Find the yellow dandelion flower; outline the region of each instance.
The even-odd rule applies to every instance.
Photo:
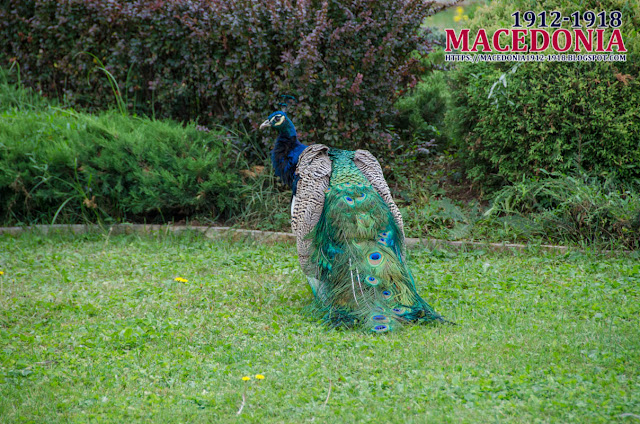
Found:
[[[459,22],[461,20],[461,16],[457,15],[453,17],[454,22]]]
[[[181,277],[177,277],[173,280],[175,281],[184,283],[188,282],[188,280]]]
[[[255,377],[256,379],[261,380],[265,378],[265,376],[261,374],[257,374]]]
[[[248,381],[252,378],[248,376],[247,376],[243,376],[242,379],[244,381]]]
[[[462,15],[462,14],[464,10],[462,7],[457,7],[456,10],[457,14]]]
[[[0,276],[3,275],[4,275],[4,271],[0,271]]]

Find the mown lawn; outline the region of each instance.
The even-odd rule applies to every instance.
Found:
[[[635,422],[640,414],[640,257],[637,253],[604,256],[594,254],[502,253],[411,250],[419,292],[458,325],[414,326],[396,334],[378,336],[352,331],[329,331],[311,320],[303,313],[311,295],[298,268],[294,245],[210,240],[197,235],[163,236],[44,236],[0,236],[0,348],[0,422],[36,422],[191,423],[204,422],[355,422],[432,423]],[[246,401],[240,417],[237,413],[244,392]]]

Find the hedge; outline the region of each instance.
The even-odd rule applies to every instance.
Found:
[[[638,183],[640,176],[640,41],[636,35],[640,24],[640,12],[635,1],[627,0],[585,1],[554,0],[541,2],[534,8],[537,13],[543,10],[560,10],[565,12],[593,10],[620,10],[623,14],[623,38],[628,49],[627,62],[547,63],[477,63],[460,65],[450,73],[452,107],[447,114],[448,128],[457,146],[468,176],[488,190],[538,175],[541,171],[570,173],[577,169],[629,185]],[[497,0],[477,10],[469,26],[473,35],[477,28],[486,28],[488,32],[501,27],[511,27],[513,18],[509,15],[515,10],[530,10],[528,1]]]
[[[235,169],[237,156],[223,134],[206,131],[192,123],[184,127],[179,123],[138,118],[108,112],[93,116],[71,110],[26,105],[22,107],[13,106],[0,111],[0,222],[6,224],[96,221],[101,220],[161,222],[195,216],[204,216],[211,219],[226,219],[235,215],[242,209],[243,182]]]
[[[295,95],[299,102],[292,112],[301,137],[308,142],[326,142],[336,146],[365,147],[375,150],[390,148],[393,137],[384,124],[394,112],[394,98],[415,81],[414,73],[419,54],[427,51],[428,43],[419,29],[425,17],[432,12],[431,3],[420,0],[279,1],[225,0],[198,1],[192,0],[142,0],[123,2],[108,0],[6,0],[0,8],[0,66],[14,60],[21,65],[23,82],[49,96],[62,98],[74,105],[98,110],[114,104],[114,94],[106,72],[110,73],[122,89],[121,98],[129,109],[148,116],[168,117],[183,121],[198,119],[201,124],[243,125],[254,129],[276,106],[280,95]]]

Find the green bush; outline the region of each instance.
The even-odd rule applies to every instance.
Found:
[[[628,52],[626,62],[560,63],[470,63],[461,65],[451,72],[452,106],[447,115],[448,126],[457,145],[468,176],[488,191],[539,174],[541,169],[567,173],[579,167],[594,175],[616,179],[626,184],[634,184],[640,176],[640,70],[640,41],[636,35],[640,24],[640,11],[635,0],[586,1],[552,0],[538,2],[532,10],[562,10],[566,16],[574,10],[620,10],[623,14],[623,36]],[[478,10],[470,24],[472,35],[480,26],[490,30],[513,25],[511,14],[516,10],[528,10],[532,8],[529,1],[497,0]]]
[[[124,116],[111,112],[94,116],[53,107],[29,107],[16,99],[26,97],[21,91],[4,87],[0,91],[13,99],[14,107],[2,107],[0,118],[0,223],[26,223],[59,221],[72,222],[107,219],[142,221],[165,221],[198,215],[222,219],[230,218],[242,212],[243,204],[241,193],[243,183],[236,170],[237,156],[222,132],[208,132],[192,123],[185,127],[170,121],[163,122]],[[3,106],[12,102],[3,97],[0,102]]]
[[[583,174],[572,176],[555,173],[534,179],[525,179],[496,193],[492,206],[485,214],[488,220],[515,228],[523,236],[542,236],[552,241],[567,240],[572,242],[600,245],[609,243],[635,249],[640,248],[640,195],[636,192],[622,189],[612,181],[606,181]]]
[[[634,249],[640,248],[640,194],[635,191],[627,190],[610,180],[605,180],[582,173],[567,175],[558,173],[548,174],[543,172],[543,177],[525,179],[504,188],[495,193],[490,207],[482,207],[476,202],[465,205],[461,202],[454,202],[446,198],[432,198],[403,207],[403,214],[408,235],[416,237],[432,237],[452,240],[469,239],[502,242],[500,241],[565,244]]]
[[[446,197],[441,198],[431,198],[423,202],[410,204],[403,208],[403,216],[408,237],[427,237],[439,239],[455,240],[475,238],[476,225],[482,218],[482,211],[478,203],[463,206]],[[493,238],[488,236],[484,240],[490,240]]]
[[[0,8],[0,64],[15,60],[22,65],[24,83],[52,97],[63,97],[73,105],[101,109],[114,102],[112,86],[105,76],[107,70],[122,86],[117,102],[141,114],[187,121],[197,118],[201,124],[218,123],[256,128],[275,107],[281,93],[297,95],[299,103],[293,112],[301,137],[308,142],[325,142],[338,146],[366,146],[373,150],[387,149],[393,140],[384,123],[394,112],[394,100],[399,92],[414,81],[415,50],[426,51],[428,42],[418,31],[432,4],[421,0],[405,0],[400,7],[395,0],[370,1],[366,0],[332,1],[260,2],[246,0],[166,1],[145,0],[129,2],[75,0],[65,1],[6,0]]]
[[[397,101],[396,105],[399,111],[396,121],[397,128],[403,139],[416,145],[433,140],[439,145],[445,145],[449,142],[445,128],[445,115],[450,102],[450,92],[447,82],[446,72],[440,71],[435,71],[429,73],[414,89]]]

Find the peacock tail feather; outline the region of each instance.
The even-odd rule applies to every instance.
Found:
[[[332,164],[330,182],[325,192],[324,206],[318,222],[306,237],[311,241],[310,258],[306,263],[304,271],[309,277],[315,299],[314,308],[324,321],[333,326],[359,326],[375,332],[387,332],[406,322],[427,322],[442,319],[417,293],[413,278],[403,259],[404,243],[403,234],[387,204],[354,162],[354,152],[334,149],[329,149],[329,156]]]

